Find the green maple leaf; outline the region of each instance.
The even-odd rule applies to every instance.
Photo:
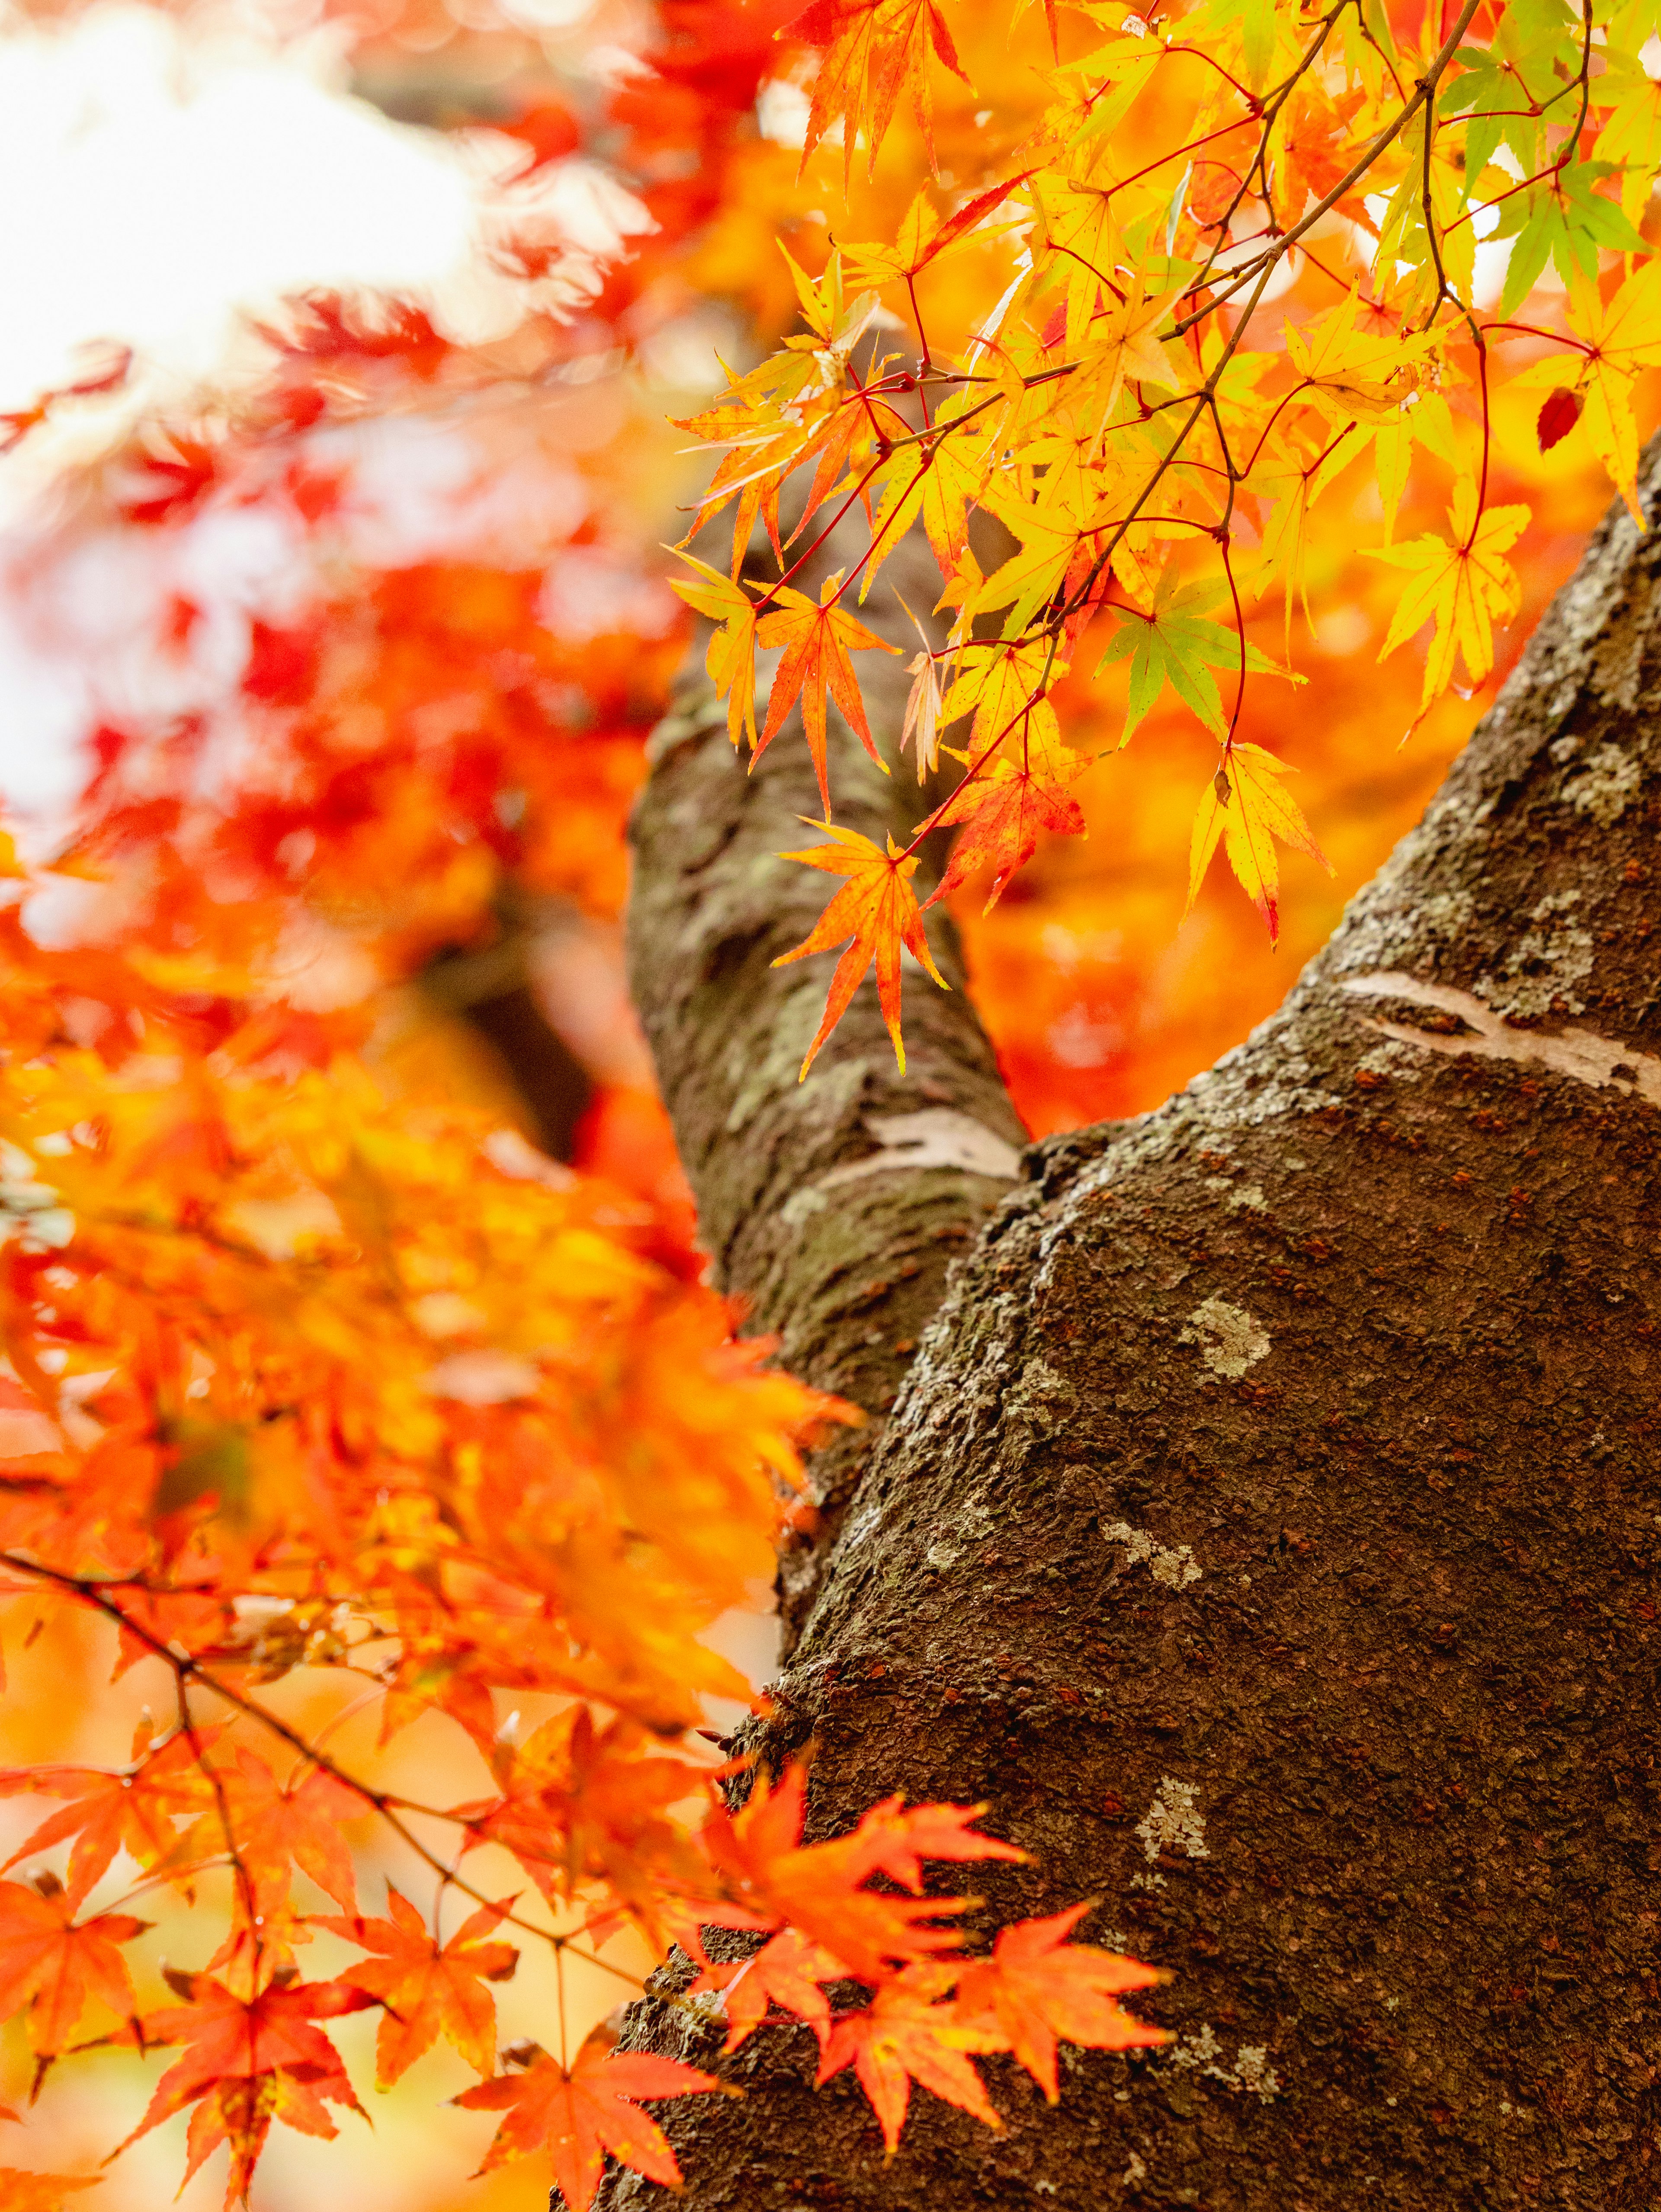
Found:
[[[1579,27],[1562,0],[1515,0],[1496,30],[1488,47],[1462,47],[1457,58],[1463,70],[1438,104],[1444,118],[1469,118],[1464,149],[1467,175],[1475,177],[1500,145],[1507,146],[1526,176],[1540,167],[1544,125],[1556,102],[1576,90],[1579,57],[1576,42]]]
[[[1121,626],[1108,647],[1098,669],[1129,658],[1131,663],[1126,716],[1120,743],[1125,744],[1168,685],[1205,725],[1220,736],[1226,733],[1226,723],[1214,668],[1241,669],[1243,641],[1238,632],[1198,611],[1216,602],[1220,588],[1214,580],[1177,590],[1174,569],[1168,567],[1161,576],[1151,612],[1115,608]],[[1243,643],[1246,670],[1285,677],[1289,674],[1249,642]]]
[[[1619,252],[1644,252],[1646,245],[1618,204],[1595,192],[1595,183],[1615,172],[1610,163],[1587,161],[1572,165],[1512,199],[1494,236],[1516,235],[1500,311],[1509,317],[1527,296],[1551,260],[1566,287],[1577,276],[1596,278],[1599,247]]]

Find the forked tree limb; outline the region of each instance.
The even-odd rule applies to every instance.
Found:
[[[1615,508],[1433,804],[1271,1019],[1157,1113],[1044,1144],[955,1273],[867,1465],[781,1684],[769,1755],[814,1744],[814,1821],[834,1832],[882,1794],[990,1801],[989,1825],[1029,1846],[1037,1865],[981,1884],[1002,1917],[1101,1899],[1084,1933],[1171,1969],[1147,2009],[1182,2039],[1151,2058],[1077,2054],[1054,2113],[1007,2061],[986,2063],[1002,2135],[922,2094],[892,2165],[849,2075],[813,2093],[811,2037],[778,2027],[719,2063],[719,2033],[644,2008],[635,2032],[727,2072],[751,2094],[665,2109],[699,2212],[1196,2206],[1219,2212],[1499,2212],[1500,2207],[1647,2212],[1661,2202],[1658,1568],[1661,1543],[1661,545]],[[789,836],[757,782],[731,807],[672,756],[646,817],[686,811],[642,845],[635,968],[660,1067],[726,1279],[770,1315],[810,1311],[827,1278],[812,1224],[786,1210],[860,1142],[860,1100],[884,1080],[869,1016],[800,1097],[735,1117],[738,1079],[792,1016],[756,950],[799,936],[792,880],[761,864]],[[918,1073],[989,1130],[1000,1127],[989,1060],[917,991]],[[837,1279],[880,1281],[895,1273],[883,1219],[850,1217]],[[1641,477],[1648,511],[1661,509],[1661,458],[1652,446]],[[644,2203],[645,2185],[622,2178],[609,2203]]]

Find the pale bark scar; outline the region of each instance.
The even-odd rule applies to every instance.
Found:
[[[1020,1171],[1019,1155],[1013,1146],[968,1115],[948,1109],[929,1109],[914,1113],[868,1120],[866,1126],[881,1149],[865,1158],[834,1169],[817,1180],[816,1188],[823,1191],[875,1173],[950,1167],[1001,1180],[1017,1180]]]
[[[1612,1087],[1623,1095],[1637,1097],[1661,1107],[1661,1059],[1577,1027],[1552,1033],[1515,1029],[1482,1000],[1467,993],[1398,972],[1382,972],[1344,981],[1342,988],[1355,995],[1402,1000],[1458,1017],[1469,1025],[1464,1034],[1439,1033],[1371,1017],[1362,1017],[1365,1025],[1396,1041],[1451,1056],[1472,1054],[1507,1061],[1542,1065],[1593,1088]]]

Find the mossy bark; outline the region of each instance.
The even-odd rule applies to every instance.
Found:
[[[1001,2135],[922,2094],[893,2163],[849,2075],[814,2094],[807,2033],[769,2028],[731,2062],[678,2010],[641,2008],[633,2032],[727,2073],[751,2094],[661,2108],[699,2211],[1194,2205],[1220,2212],[1474,2212],[1536,2206],[1646,2212],[1661,2204],[1656,1576],[1661,1559],[1661,543],[1614,511],[1431,807],[1269,1022],[1157,1113],[1031,1147],[1016,1184],[948,1164],[830,1180],[874,1152],[873,1123],[928,1110],[1013,1141],[987,1048],[961,995],[909,992],[912,1073],[900,1085],[873,1008],[861,1007],[804,1090],[793,1074],[823,975],[765,963],[804,933],[821,887],[767,857],[791,842],[800,774],[776,750],[749,783],[695,710],[671,729],[642,813],[635,980],[719,1270],[808,1378],[861,1398],[881,1417],[873,1448],[831,1468],[829,1533],[786,1570],[798,1601],[766,1756],[814,1745],[813,1821],[834,1833],[881,1794],[984,1800],[1035,1864],[977,1884],[1003,1917],[1099,1898],[1086,1930],[1171,1971],[1143,2008],[1181,2039],[1152,2057],[1070,2056],[1056,2112],[1006,2062],[988,2062]],[[610,2203],[644,2203],[647,2185],[618,2177]]]

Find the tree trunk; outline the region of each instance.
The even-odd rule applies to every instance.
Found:
[[[980,1800],[1036,1863],[978,1884],[1004,1917],[1100,1899],[1081,1933],[1170,1969],[1143,2010],[1180,2039],[1150,2056],[1072,2055],[1056,2112],[1009,2063],[986,2063],[1002,2135],[921,2094],[892,2165],[850,2074],[813,2093],[808,2033],[770,2028],[722,2068],[751,2094],[663,2107],[697,2209],[1203,2206],[1222,2212],[1530,2207],[1649,2212],[1660,2204],[1655,1569],[1661,1554],[1661,997],[1655,929],[1661,915],[1661,547],[1615,509],[1434,802],[1270,1020],[1158,1112],[1033,1146],[1010,1182],[1011,1115],[963,997],[909,991],[910,1078],[897,1081],[873,1009],[861,1006],[803,1089],[794,1079],[829,963],[768,970],[820,904],[821,884],[763,857],[791,842],[803,771],[782,741],[749,781],[694,702],[666,727],[640,822],[635,981],[718,1268],[798,1371],[886,1417],[860,1466],[832,1466],[831,1534],[788,1567],[797,1627],[764,1748],[775,1761],[812,1741],[817,1830],[840,1831],[879,1796]],[[720,2037],[660,2007],[636,2031],[709,2066]],[[964,1254],[941,1297],[940,1254]]]

